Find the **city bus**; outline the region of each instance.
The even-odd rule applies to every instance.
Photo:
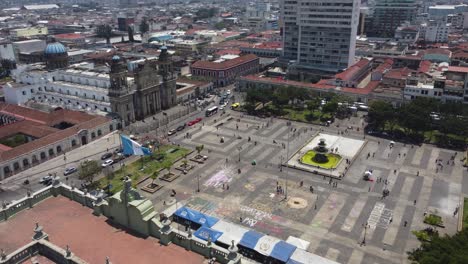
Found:
[[[217,113],[218,109],[218,107],[217,106],[213,106],[206,110],[206,117],[208,117],[212,115]]]

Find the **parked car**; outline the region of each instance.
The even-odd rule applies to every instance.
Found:
[[[192,126],[197,123],[193,121],[191,121],[187,123],[187,126]]]
[[[168,131],[168,136],[170,136],[176,134],[176,129],[172,129]]]
[[[111,153],[106,153],[101,156],[101,160],[106,160],[112,157],[114,155]]]
[[[184,125],[180,125],[179,128],[178,126],[176,130],[178,131],[182,131],[184,128],[185,130],[186,124],[182,124]]]
[[[41,183],[45,184],[47,182],[52,180],[52,176],[44,176],[46,177],[42,177],[39,181],[39,183]]]
[[[231,90],[227,90],[226,94],[229,95],[231,94]]]
[[[114,150],[115,155],[116,154],[124,152],[123,151],[123,149],[122,148],[118,148]]]
[[[70,168],[66,168],[64,172],[64,176],[70,175],[71,174],[77,171],[77,168],[75,167],[68,167]]]
[[[200,116],[198,119],[197,117],[194,121],[197,123],[203,120],[202,119]]]
[[[127,156],[121,153],[118,153],[114,159],[114,163],[117,162],[118,162],[126,158]]]
[[[104,168],[110,166],[114,163],[114,160],[110,159],[109,159],[105,161],[104,161],[101,166]]]
[[[27,178],[23,183],[24,185],[28,185],[30,182]]]

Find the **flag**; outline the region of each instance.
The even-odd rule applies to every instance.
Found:
[[[148,156],[152,154],[149,148],[144,147],[139,143],[135,141],[124,135],[120,135],[123,149],[123,154],[128,155],[143,155]]]

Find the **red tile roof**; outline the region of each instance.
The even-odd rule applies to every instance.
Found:
[[[253,54],[248,54],[243,56],[229,60],[226,60],[222,62],[204,61],[198,61],[192,64],[191,68],[203,69],[216,70],[223,70],[231,68],[253,61],[258,60],[257,56]]]
[[[355,78],[357,76],[355,76],[360,70],[369,65],[370,61],[366,59],[361,59],[360,61],[349,67],[349,68],[342,72],[335,75],[335,78],[338,79],[346,81],[349,81]]]
[[[405,67],[405,68],[392,69],[387,72],[384,76],[384,78],[393,79],[398,79],[400,80],[407,79],[408,75],[413,71],[410,69]]]
[[[392,66],[394,61],[391,59],[387,59],[384,61],[385,62],[381,64],[374,70],[381,73],[384,73],[386,70],[391,69]]]
[[[109,117],[93,116],[82,112],[72,111],[64,109],[58,110],[48,113],[15,105],[0,103],[0,114],[14,116],[21,121],[6,125],[0,127],[0,138],[6,137],[18,133],[29,135],[36,137],[38,139],[0,153],[0,161],[4,161],[9,160],[43,147],[57,142],[76,134],[83,129],[91,129],[110,121]],[[63,130],[56,129],[51,126],[55,125],[60,123],[65,122],[73,124],[73,126]]]
[[[429,72],[430,68],[432,64],[432,62],[430,61],[424,60],[426,61],[421,61],[420,66],[419,64],[418,72],[425,73]]]
[[[63,34],[59,34],[53,36],[56,38],[63,39],[77,39],[84,38],[86,37],[82,35],[77,33],[67,33]]]
[[[288,86],[294,86],[306,88],[317,89],[330,90],[338,88],[333,85],[324,84],[324,82],[319,82],[314,84],[312,83],[301,82],[289,80],[286,80],[278,78],[264,77],[260,77],[256,75],[249,75],[240,78],[244,79],[268,83],[281,84]],[[363,88],[340,88],[339,90],[349,93],[356,94],[368,94],[371,92],[379,85],[380,81],[370,81],[368,85]]]
[[[468,73],[468,67],[454,66],[449,66],[448,69],[448,71],[453,72]]]

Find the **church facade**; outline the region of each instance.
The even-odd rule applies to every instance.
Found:
[[[176,76],[175,76],[172,63],[169,59],[167,49],[163,47],[158,60],[148,60],[138,66],[133,73],[133,79],[128,77],[129,74],[126,63],[118,56],[113,56],[111,64],[110,79],[111,85],[108,93],[112,112],[118,114],[125,126],[136,121],[140,120],[176,105],[177,100],[176,95]]]

